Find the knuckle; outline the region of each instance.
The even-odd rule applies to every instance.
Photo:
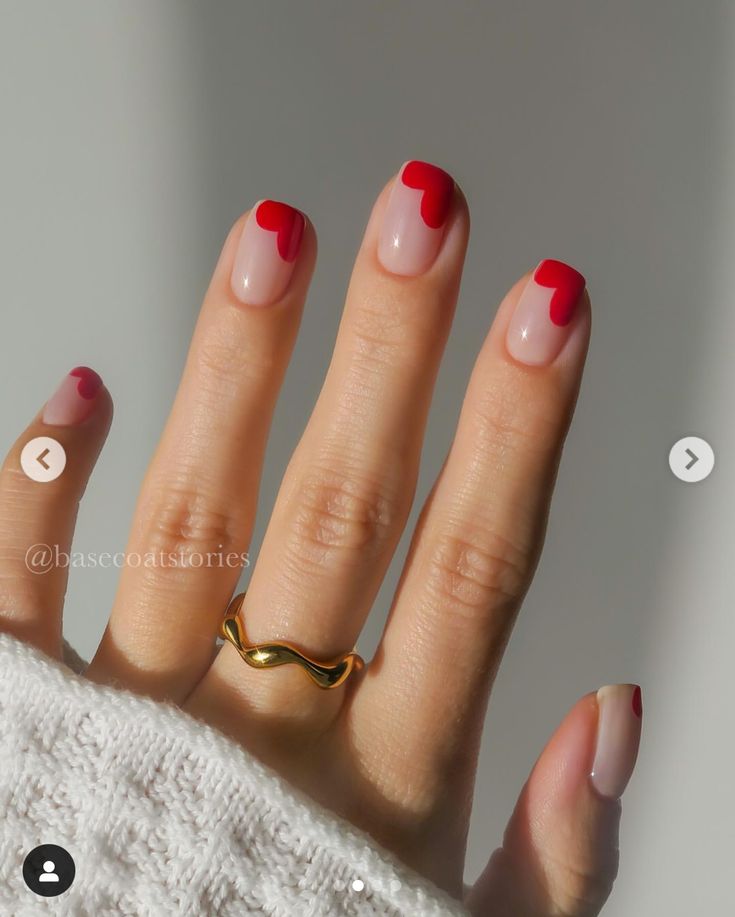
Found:
[[[8,621],[18,621],[31,620],[40,615],[43,611],[44,600],[48,598],[45,592],[25,576],[17,564],[9,569],[6,565],[7,559],[4,555],[2,559],[4,572],[0,588],[0,619]],[[44,616],[42,620],[48,620],[50,616]]]
[[[439,536],[430,555],[429,562],[428,585],[431,592],[439,598],[443,614],[447,610],[473,619],[499,606],[514,606],[521,598],[526,588],[529,574],[529,553],[497,533],[475,527],[459,532],[445,532]]]
[[[169,486],[156,501],[154,511],[149,513],[145,541],[150,551],[159,554],[184,557],[194,554],[205,554],[213,552],[229,552],[242,543],[244,533],[242,524],[235,513],[228,509],[217,507],[215,501],[207,495],[191,487],[173,487]]]
[[[558,440],[559,432],[558,412],[547,404],[548,399],[542,398],[532,401],[522,401],[522,394],[517,387],[490,387],[482,393],[474,407],[475,444],[478,450],[497,452],[521,450],[526,453],[545,455]]]
[[[28,500],[28,478],[23,470],[15,453],[11,452],[5,459],[0,472],[2,480],[2,502],[13,505],[14,503]]]
[[[387,544],[394,529],[399,511],[394,498],[387,493],[385,485],[350,473],[319,470],[307,474],[301,483],[293,522],[294,548],[304,562],[322,565],[328,564],[332,558],[344,561],[350,555],[377,554]]]
[[[609,896],[612,890],[617,871],[617,853],[614,862],[602,870],[597,869],[591,864],[577,864],[570,860],[556,860],[546,864],[547,874],[554,877],[549,882],[549,896],[553,902],[553,914],[559,917],[584,917],[598,913],[599,909]]]
[[[209,380],[219,386],[235,386],[241,376],[241,372],[244,361],[238,358],[237,349],[232,339],[225,335],[219,334],[210,334],[199,345],[196,352],[196,368],[200,378]]]
[[[209,329],[197,346],[194,355],[197,374],[205,387],[215,389],[219,394],[237,391],[248,378],[259,378],[271,372],[275,365],[273,355],[267,347],[248,347],[248,341],[243,338],[242,329],[233,326],[233,322],[228,320],[225,314],[215,327]]]
[[[407,339],[407,329],[387,308],[377,309],[366,303],[355,310],[352,327],[354,355],[356,361],[369,367],[382,367],[395,365],[405,350]]]
[[[526,909],[554,917],[596,917],[612,890],[618,867],[618,850],[610,851],[599,864],[594,857],[570,853],[565,856],[551,855],[548,850],[538,851],[544,855],[539,857],[536,869],[529,870],[525,858],[514,844],[509,848],[507,842],[496,850],[491,860],[499,871],[506,875],[513,888],[523,891],[523,900]]]

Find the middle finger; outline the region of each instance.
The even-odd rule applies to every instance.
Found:
[[[408,516],[415,486],[422,439],[433,386],[455,306],[469,230],[467,205],[448,173],[424,163],[409,162],[380,196],[374,209],[352,275],[333,358],[312,417],[286,471],[243,606],[244,622],[249,642],[291,641],[312,658],[328,660],[352,648],[374,599]],[[297,667],[288,666],[268,671],[249,670],[228,643],[193,698],[195,707],[204,695],[222,685],[246,697],[248,710],[267,713],[289,698],[292,714],[319,712],[328,717],[335,706],[323,702]],[[209,708],[225,709],[220,700]]]

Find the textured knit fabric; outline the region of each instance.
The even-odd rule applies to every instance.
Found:
[[[363,833],[324,810],[225,737],[173,707],[110,688],[96,686],[13,638],[0,636],[0,915],[18,917],[53,914],[68,917],[152,917],[262,914],[277,917],[448,917],[467,915],[462,906],[403,865]],[[69,850],[76,864],[75,882],[57,898],[38,898],[22,882],[22,863],[28,851],[42,844],[57,844]]]

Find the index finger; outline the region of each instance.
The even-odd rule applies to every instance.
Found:
[[[576,399],[589,338],[590,306],[582,275],[564,264],[546,261],[519,281],[506,297],[475,364],[449,457],[419,520],[394,605],[379,650],[380,666],[368,672],[351,711],[368,733],[373,722],[400,731],[392,744],[384,737],[374,747],[395,749],[394,753],[420,767],[425,792],[446,795],[449,780],[460,794],[475,767],[475,755],[467,754],[480,732],[488,694],[518,609],[532,576],[539,554],[560,453]],[[396,723],[390,712],[402,706],[411,711],[410,722]]]

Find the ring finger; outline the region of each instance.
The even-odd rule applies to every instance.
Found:
[[[227,239],[204,300],[175,403],[143,485],[133,521],[127,555],[110,621],[88,673],[93,679],[120,682],[133,690],[181,701],[211,663],[220,615],[241,573],[253,525],[262,460],[274,405],[295,338],[316,252],[315,233],[299,211],[278,202],[262,201],[235,224]]]

